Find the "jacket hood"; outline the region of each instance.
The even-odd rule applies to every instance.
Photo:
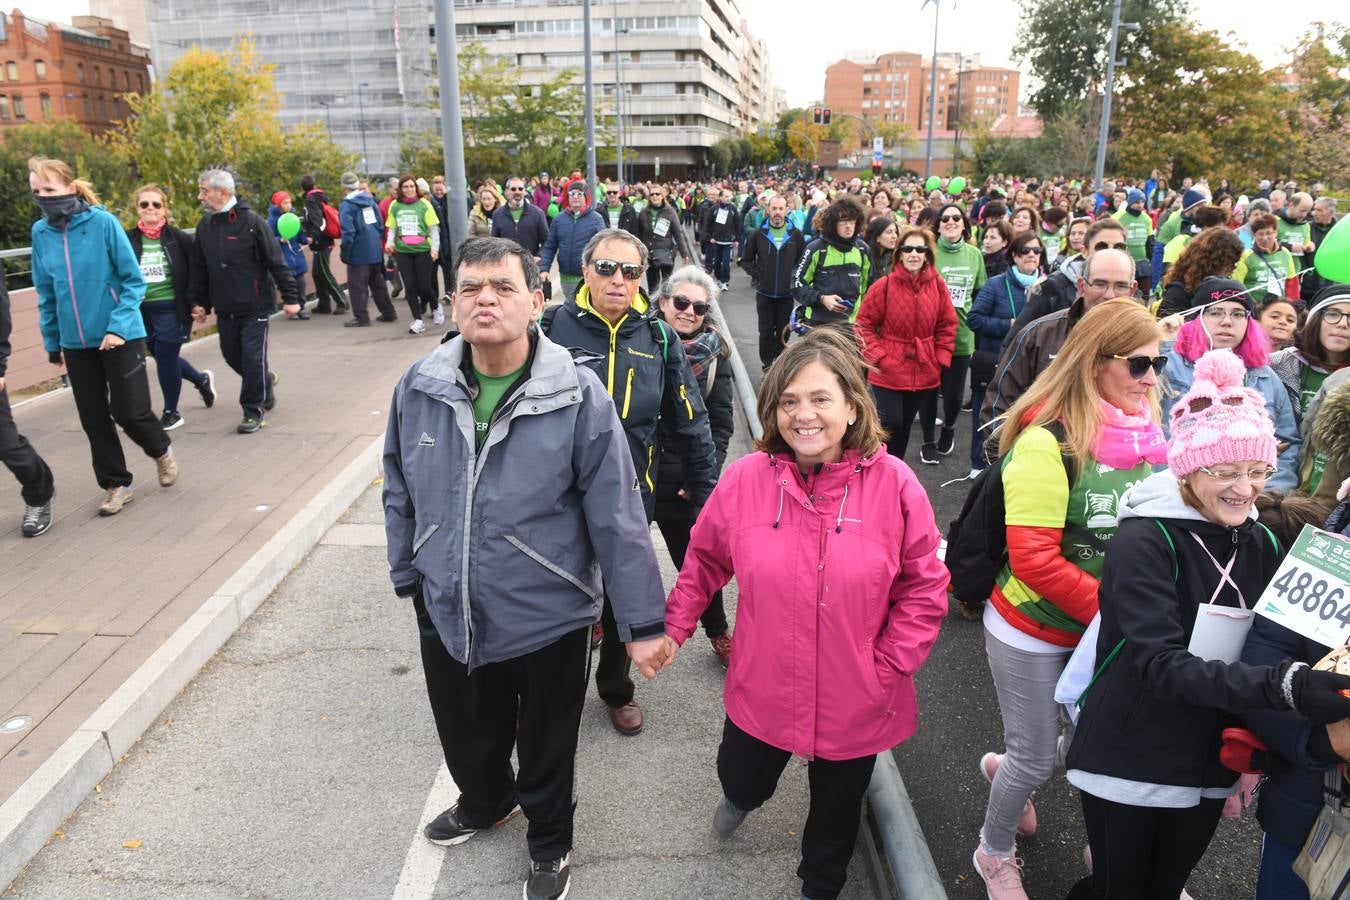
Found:
[[[1316,414],[1313,427],[1314,435],[1317,446],[1328,458],[1341,461],[1344,469],[1344,462],[1350,462],[1350,377],[1341,376],[1334,384],[1329,377],[1327,385],[1328,390]]]
[[[1175,520],[1188,520],[1215,525],[1197,510],[1185,503],[1181,496],[1178,481],[1170,470],[1165,469],[1150,476],[1130,489],[1122,500],[1118,514],[1118,521],[1133,518],[1153,518]],[[1254,520],[1258,517],[1254,505],[1247,518]]]
[[[1081,254],[1074,254],[1067,259],[1059,269],[1075,284],[1081,276],[1086,261]]]
[[[349,202],[353,203],[359,206],[366,206],[378,208],[378,204],[374,197],[368,192],[360,191],[343,199]]]

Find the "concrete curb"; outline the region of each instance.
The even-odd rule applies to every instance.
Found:
[[[384,438],[380,436],[358,452],[352,461],[171,635],[0,808],[0,891],[8,886],[55,831],[179,693],[372,482],[378,475]]]

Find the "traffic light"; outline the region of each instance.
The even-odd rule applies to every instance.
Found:
[[[831,122],[831,108],[824,108],[822,111],[822,117],[821,124],[828,126]]]
[[[822,124],[823,110],[821,107],[814,107],[812,111],[812,122],[817,125]]]

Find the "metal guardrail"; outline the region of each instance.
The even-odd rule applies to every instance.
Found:
[[[900,900],[946,900],[947,896],[892,752],[883,752],[878,755],[867,793],[867,810],[890,873],[890,883],[895,885]],[[762,435],[752,383],[734,339],[727,335],[733,379],[738,400],[752,436],[758,440]],[[865,843],[864,862],[874,891],[883,896],[890,893],[886,873],[875,871],[876,856],[871,847],[871,833],[865,829],[859,838]],[[713,309],[721,323],[728,322],[717,301],[712,302]]]

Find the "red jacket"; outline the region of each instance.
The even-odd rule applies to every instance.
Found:
[[[854,326],[864,357],[873,367],[868,376],[869,382],[877,387],[901,391],[919,391],[938,387],[942,370],[951,364],[958,321],[947,286],[930,263],[915,276],[899,266],[867,290]]]

